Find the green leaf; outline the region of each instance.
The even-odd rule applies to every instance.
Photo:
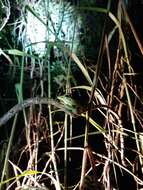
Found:
[[[12,55],[22,56],[26,56],[27,54],[25,52],[15,49],[11,49],[7,51],[9,52],[8,53]]]

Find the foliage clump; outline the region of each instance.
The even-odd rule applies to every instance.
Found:
[[[79,190],[101,189],[110,190],[124,189],[126,180],[129,188],[139,189],[143,184],[142,175],[143,171],[142,167],[143,163],[142,155],[143,151],[142,124],[143,126],[142,113],[142,90],[141,81],[138,86],[135,79],[142,74],[136,67],[134,58],[135,54],[142,58],[142,45],[129,15],[128,10],[123,1],[107,1],[107,3],[101,1],[87,0],[70,2],[67,0],[44,0],[22,1],[18,0],[12,1],[5,0],[0,2],[1,9],[0,18],[1,23],[0,27],[1,53],[0,61],[3,65],[3,77],[5,65],[9,72],[6,78],[0,78],[1,85],[0,94],[0,103],[1,107],[0,111],[4,113],[0,118],[0,170],[1,179],[0,186],[1,190],[10,189],[21,190],[25,189],[40,190],[54,189],[58,190],[65,189]],[[15,8],[19,12],[14,15],[11,10]],[[127,35],[126,31],[127,27],[131,35]],[[133,44],[132,39],[136,47],[135,49]],[[12,39],[8,40],[11,35]]]

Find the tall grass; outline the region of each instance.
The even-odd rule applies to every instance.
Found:
[[[128,39],[126,33],[126,25],[134,37],[142,56],[142,45],[123,2],[119,0],[116,13],[113,14],[110,6],[112,2],[109,0],[106,7],[91,7],[92,3],[85,7],[83,1],[74,7],[79,16],[87,16],[86,13],[95,14],[102,17],[104,21],[104,25],[103,30],[98,33],[102,33],[100,41],[100,47],[97,48],[98,56],[96,60],[88,60],[83,56],[84,52],[81,46],[81,51],[73,51],[75,41],[76,25],[76,18],[71,42],[65,42],[55,33],[55,41],[50,41],[49,36],[51,31],[46,24],[34,9],[34,5],[40,3],[40,1],[35,2],[35,4],[26,4],[26,2],[16,1],[17,8],[19,3],[20,14],[25,20],[14,20],[13,24],[9,19],[12,4],[7,1],[1,2],[1,11],[4,7],[6,16],[0,27],[0,40],[9,39],[4,29],[8,29],[15,37],[12,45],[1,46],[1,60],[6,60],[8,64],[8,68],[15,68],[16,72],[13,91],[15,95],[15,103],[10,105],[0,119],[1,126],[0,145],[1,149],[0,152],[1,176],[0,189],[12,189],[21,190],[36,189],[40,190],[53,189],[59,190],[64,189],[80,190],[87,189],[105,190],[114,189],[121,189],[121,177],[128,175],[138,190],[143,185],[142,174],[142,165],[143,161],[142,156],[142,97],[134,80],[139,74],[135,72]],[[47,32],[47,37],[44,42],[45,44],[44,55],[40,55],[35,51],[33,42],[29,42],[29,45],[25,46],[24,41],[24,27],[26,26],[26,15],[24,11],[29,11],[38,21],[45,25]],[[9,92],[4,96],[9,100],[12,96]],[[49,9],[49,1],[44,1],[46,5],[45,10]],[[47,16],[47,23],[51,22],[51,18]],[[55,51],[56,58],[51,54],[52,50]],[[82,36],[86,40],[91,36]],[[63,3],[63,14],[66,6]],[[74,70],[80,77],[75,76]],[[17,30],[20,32],[17,37]],[[41,42],[35,42],[36,45]],[[8,131],[6,135],[4,131]],[[0,99],[3,101],[4,97]],[[12,124],[13,115],[14,119]]]

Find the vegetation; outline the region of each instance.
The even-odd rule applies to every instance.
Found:
[[[108,0],[107,4],[93,0],[75,1],[70,4],[66,1],[42,0],[35,1],[17,0],[13,1],[5,0],[0,0],[0,66],[0,107],[0,177],[0,190],[41,190],[54,189],[59,190],[63,189],[82,190],[94,189],[99,190],[112,190],[130,188],[141,190],[143,184],[142,173],[143,158],[142,107],[142,67],[140,62],[143,52],[142,44],[128,12],[132,5],[120,0],[115,5],[115,1]],[[53,21],[55,13],[60,15],[58,22]],[[64,27],[72,29],[66,34]],[[32,20],[28,20],[28,14],[32,15]],[[34,32],[29,34],[28,27]],[[40,25],[44,29],[40,32]],[[41,37],[36,38],[40,33]],[[36,27],[32,25],[38,23]]]

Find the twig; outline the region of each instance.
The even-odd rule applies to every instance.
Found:
[[[28,107],[32,105],[41,104],[45,104],[52,105],[56,107],[61,109],[61,110],[74,117],[77,115],[75,113],[71,113],[73,112],[68,110],[68,109],[65,108],[67,107],[63,106],[65,105],[60,103],[56,100],[45,98],[36,97],[34,98],[30,98],[26,100],[22,101],[24,102],[18,104],[13,107],[5,114],[0,118],[0,128],[3,125],[9,120],[17,113],[23,109]]]

